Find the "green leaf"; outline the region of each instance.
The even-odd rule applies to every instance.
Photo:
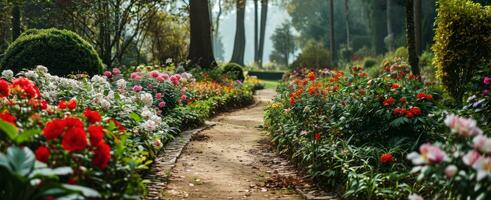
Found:
[[[32,137],[41,133],[41,130],[39,129],[31,129],[29,130],[23,131],[19,134],[15,138],[16,143],[19,144],[30,141]]]
[[[2,130],[2,132],[6,133],[10,140],[14,140],[17,136],[18,132],[18,129],[13,125],[9,123],[2,120],[0,120],[0,130]]]
[[[137,114],[133,112],[132,111],[129,115],[129,117],[138,123],[142,122],[142,121],[141,117]]]
[[[100,195],[96,190],[89,188],[81,186],[65,184],[62,184],[63,188],[74,191],[82,193],[85,197],[100,197]]]
[[[26,176],[33,170],[35,161],[35,157],[32,151],[28,148],[20,148],[16,146],[12,146],[7,149],[7,158],[9,161],[10,165],[12,168],[12,172],[24,177],[25,176]]]
[[[38,176],[61,176],[66,175],[74,173],[73,172],[72,168],[68,167],[59,167],[54,169],[48,168],[37,169],[33,171],[29,177],[32,178]]]

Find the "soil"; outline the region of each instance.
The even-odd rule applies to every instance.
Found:
[[[260,90],[256,96],[256,104],[250,107],[221,115],[212,120],[217,125],[196,135],[185,148],[175,167],[172,171],[169,182],[162,194],[164,199],[250,199],[256,200],[269,199],[304,199],[293,190],[296,185],[304,184],[302,180],[294,176],[279,174],[276,168],[283,168],[284,162],[275,162],[276,158],[268,143],[269,139],[265,132],[260,129],[263,123],[263,113],[265,107],[275,94],[274,90]]]

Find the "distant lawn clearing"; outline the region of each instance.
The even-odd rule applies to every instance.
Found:
[[[265,89],[274,89],[279,85],[279,81],[265,80],[260,80],[261,82],[265,84]]]

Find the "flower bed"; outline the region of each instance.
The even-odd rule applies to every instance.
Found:
[[[5,152],[0,155],[0,174],[2,178],[0,185],[0,196],[10,199],[38,199],[58,197],[76,198],[135,199],[145,194],[145,186],[141,176],[149,167],[163,145],[184,129],[202,124],[204,120],[217,112],[250,104],[253,100],[251,86],[231,81],[213,85],[219,89],[219,93],[211,93],[204,95],[209,88],[210,82],[196,81],[190,73],[169,74],[154,70],[139,69],[125,76],[116,68],[99,76],[87,77],[83,75],[76,75],[70,78],[63,78],[49,74],[45,67],[41,66],[32,71],[27,71],[14,78],[12,71],[3,71],[0,83],[0,152]]]

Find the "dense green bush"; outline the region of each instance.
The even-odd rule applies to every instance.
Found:
[[[103,66],[102,62],[94,48],[87,42],[75,33],[67,30],[49,29],[34,29],[26,31],[17,40],[12,43],[6,51],[0,65],[4,69],[10,69],[16,72],[26,69],[31,69],[38,65],[43,65],[49,68],[50,72],[57,75],[65,75],[80,72],[86,72],[91,75],[101,73]]]
[[[368,58],[365,59],[363,64],[363,68],[366,69],[372,68],[373,67],[378,64],[378,61],[376,59],[368,57]]]
[[[481,65],[491,58],[491,7],[483,7],[479,4],[466,0],[447,0],[445,1],[439,1],[439,9],[436,21],[437,29],[436,27],[435,42],[433,49],[435,55],[434,64],[437,69],[437,76],[442,82],[450,94],[454,97],[457,102],[461,102],[466,91],[471,78]]]
[[[223,73],[233,80],[238,80],[243,81],[245,78],[243,68],[239,64],[233,63],[227,63],[223,68]]]
[[[332,63],[329,50],[322,45],[313,41],[309,41],[303,49],[296,59],[290,66],[292,69],[304,67],[309,68],[326,68],[332,65]]]

